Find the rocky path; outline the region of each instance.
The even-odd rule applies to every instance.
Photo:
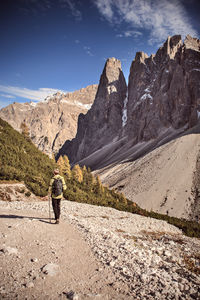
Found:
[[[130,299],[200,299],[200,240],[185,237],[178,229],[162,221],[118,211],[110,208],[100,207],[64,201],[62,203],[62,220],[60,225],[50,224],[48,218],[48,204],[44,202],[29,203],[25,202],[0,202],[0,226],[1,230],[0,273],[0,294],[2,299]]]

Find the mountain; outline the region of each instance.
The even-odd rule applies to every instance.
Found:
[[[122,112],[123,108],[124,100],[126,96],[127,87],[124,76],[121,69],[121,62],[114,58],[109,58],[106,63],[102,74],[100,80],[96,96],[93,105],[86,115],[80,114],[78,121],[78,128],[76,137],[71,142],[67,141],[60,150],[59,154],[67,153],[67,154],[72,162],[78,161],[96,151],[117,138],[118,138],[118,133],[121,129]]]
[[[167,39],[163,46],[159,48],[156,54],[149,56],[141,51],[137,53],[130,69],[129,81],[127,90],[119,60],[112,58],[107,61],[101,77],[96,98],[91,108],[85,116],[81,115],[79,117],[77,135],[72,141],[67,141],[59,151],[59,155],[67,154],[72,164],[78,163],[89,166],[93,169],[98,169],[115,162],[120,162],[125,159],[135,159],[147,153],[162,144],[178,136],[190,128],[198,124],[200,120],[200,40],[187,36],[183,43],[180,36],[176,35]]]
[[[56,153],[65,141],[67,139],[71,139],[76,135],[78,117],[80,113],[86,113],[91,106],[94,100],[97,89],[97,85],[92,85],[71,93],[61,94],[59,92],[52,96],[48,96],[44,101],[36,103],[31,102],[29,103],[14,103],[0,110],[0,117],[6,121],[17,130],[21,132],[21,125],[24,121],[29,129],[31,139],[36,146],[45,153],[51,156],[52,153]]]

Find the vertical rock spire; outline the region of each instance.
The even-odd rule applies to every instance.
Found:
[[[95,100],[91,108],[86,115],[81,114],[79,117],[77,134],[75,138],[70,142],[65,143],[59,153],[60,154],[66,153],[68,156],[71,162],[77,162],[109,143],[118,135],[122,125],[122,114],[124,103],[124,99],[126,98],[127,86],[121,67],[121,62],[115,58],[109,58],[106,62],[101,76]]]

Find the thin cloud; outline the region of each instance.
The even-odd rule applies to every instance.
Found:
[[[15,99],[16,97],[12,95],[6,94],[0,94],[0,97],[12,99]]]
[[[17,87],[0,85],[0,91],[6,93],[13,95],[13,97],[15,96],[37,101],[41,101],[45,99],[47,96],[52,95],[58,92],[66,92],[57,89],[45,88],[41,88],[37,90],[32,90],[30,89]],[[5,98],[5,95],[4,96]]]
[[[121,37],[129,38],[127,37],[132,37],[136,38],[143,35],[142,32],[137,31],[133,30],[127,30],[129,31],[125,31],[121,33],[116,35],[116,37],[123,38]]]
[[[36,15],[40,12],[44,13],[48,10],[52,8],[52,1],[50,0],[20,0],[19,2],[20,4],[18,9],[23,13],[26,15],[27,15],[31,14]]]
[[[86,46],[84,46],[83,49],[85,50],[86,54],[88,54],[89,56],[93,56],[95,55],[91,52],[91,48]]]
[[[72,0],[59,0],[59,2],[63,8],[69,8],[71,12],[71,13],[75,18],[77,21],[81,21],[82,19],[82,14],[80,10],[78,9],[77,9],[76,5],[76,1]]]
[[[182,0],[156,0],[152,1],[140,0],[95,0],[95,4],[101,14],[106,20],[112,24],[118,24],[124,22],[133,29],[140,29],[140,31],[143,29],[149,31],[148,43],[153,44],[162,42],[167,36],[176,34],[180,34],[185,37],[188,34],[198,37],[198,33],[193,27],[185,9]],[[118,37],[122,37],[125,35],[123,33]]]

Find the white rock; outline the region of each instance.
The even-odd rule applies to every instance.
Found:
[[[19,251],[15,248],[10,247],[8,246],[4,246],[0,251],[4,253],[5,254],[10,254],[8,255],[13,254],[17,254],[18,252]]]
[[[26,284],[26,287],[29,288],[33,288],[34,287],[34,283],[32,282],[30,282]]]
[[[57,274],[59,270],[59,265],[52,263],[48,263],[50,264],[46,264],[42,269],[43,273],[49,275],[49,276],[53,276]]]
[[[31,262],[38,262],[38,259],[36,258],[31,258]]]
[[[108,264],[112,267],[116,266],[115,265],[115,262],[113,261],[112,261]]]

